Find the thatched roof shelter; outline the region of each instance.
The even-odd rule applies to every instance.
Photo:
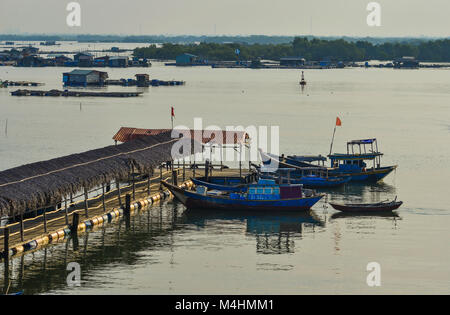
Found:
[[[171,150],[174,143],[181,140],[172,138],[170,131],[158,135],[143,137],[118,145],[108,146],[103,148],[57,158],[50,160],[28,164],[0,172],[0,215],[12,216],[59,202],[66,196],[79,192],[85,188],[90,189],[116,179],[127,179],[133,166],[136,171],[148,173],[165,161],[171,160]],[[201,145],[195,147],[191,139],[186,139],[193,149],[201,150]],[[183,156],[187,156],[196,152],[184,152]]]

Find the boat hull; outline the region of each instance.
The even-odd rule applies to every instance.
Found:
[[[188,191],[164,182],[162,182],[172,193],[173,195],[189,209],[220,209],[224,210],[228,209],[233,210],[262,211],[271,211],[275,210],[292,211],[304,211],[308,210],[321,199],[323,195],[314,196],[314,197],[273,200],[262,200],[236,199],[198,194],[194,192]]]
[[[329,176],[349,176],[351,182],[377,182],[381,180],[389,174],[396,169],[396,166],[390,166],[374,169],[370,169],[365,171],[357,172],[348,172],[337,170],[333,170],[329,172]]]
[[[365,213],[370,212],[387,212],[392,211],[398,209],[402,204],[401,200],[398,202],[393,202],[388,204],[376,206],[367,206],[349,205],[345,205],[330,203],[331,206],[335,209],[344,212],[360,213],[361,212]]]

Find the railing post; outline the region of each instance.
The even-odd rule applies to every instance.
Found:
[[[46,215],[47,209],[44,209],[43,215],[44,223],[44,232],[47,233],[47,219]]]
[[[65,224],[67,225],[69,224],[68,211],[67,200],[67,196],[65,196]]]
[[[125,204],[124,215],[126,223],[126,229],[129,229],[130,225],[130,220],[131,202],[131,198],[130,194],[126,194]]]
[[[148,195],[150,195],[151,185],[151,174],[152,173],[148,172],[147,188]]]
[[[23,217],[23,213],[21,213],[20,218],[20,232],[21,240],[23,243],[24,239],[24,228]]]
[[[183,166],[182,164],[183,168],[183,183],[185,180],[185,170],[186,172],[185,167],[185,160],[183,157]]]
[[[105,197],[105,186],[106,185],[102,184],[102,201],[103,211],[106,212]]]
[[[162,190],[162,185],[161,183],[163,179],[163,174],[162,176],[163,168],[161,164],[160,167],[160,183],[159,190]]]
[[[134,165],[132,165],[132,190],[133,200],[135,200],[135,178],[134,169]]]
[[[120,187],[120,183],[118,179],[116,179],[116,187],[118,191],[118,198],[120,207],[122,207],[121,191]]]
[[[89,215],[88,212],[88,206],[89,208],[88,201],[88,192],[86,188],[84,188],[84,193],[85,201],[84,199],[85,207],[85,215],[87,219]]]

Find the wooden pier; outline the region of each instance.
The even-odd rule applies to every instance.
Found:
[[[162,189],[160,181],[164,180],[181,185],[193,185],[189,178],[204,175],[205,170],[200,168],[192,168],[187,164],[183,165],[179,164],[171,168],[161,168],[151,176],[135,174],[128,184],[120,183],[111,183],[98,189],[86,192],[85,198],[74,202],[73,198],[83,197],[83,194],[62,200],[53,209],[47,208],[25,219],[22,215],[16,222],[8,224],[0,235],[0,250],[3,260],[39,249],[46,245],[71,238],[71,234],[82,232],[99,224],[108,223],[107,217],[109,213],[117,213],[117,217],[126,215],[128,210],[134,213],[143,209],[149,210],[152,205],[172,197],[168,190]],[[225,169],[217,165],[209,173],[214,176],[246,176],[250,173],[241,169]],[[98,194],[90,198],[86,198],[87,195],[93,195],[97,190]],[[110,188],[116,186],[115,190]],[[5,248],[10,249],[5,252]]]
[[[26,90],[21,89],[11,92],[11,96],[49,96],[54,97],[58,96],[71,97],[137,97],[143,94],[142,92],[98,92],[76,91],[71,91],[67,90],[63,91],[59,90],[51,90],[47,91],[37,90]]]

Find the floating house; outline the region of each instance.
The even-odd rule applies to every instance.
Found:
[[[183,54],[176,57],[176,65],[179,66],[187,66],[192,65],[198,63],[198,57],[195,55],[194,55],[187,53],[183,53]]]
[[[419,61],[418,61],[413,57],[407,56],[405,56],[401,58],[397,58],[397,59],[393,61],[394,67],[395,68],[418,68],[419,66]]]
[[[280,66],[288,66],[293,67],[302,66],[304,65],[306,61],[304,58],[300,57],[282,57],[284,58],[280,58]]]
[[[62,54],[55,54],[57,55],[52,55],[51,57],[53,61],[56,66],[65,66],[67,62],[69,62],[73,61],[72,59]]]
[[[149,75],[147,74],[136,74],[135,77],[136,75],[137,86],[140,87],[148,87],[150,84]]]
[[[95,70],[79,70],[74,70],[69,73],[63,73],[63,81],[64,85],[69,86],[78,86],[99,85],[103,85],[108,76],[107,72],[103,72]]]
[[[112,67],[128,67],[128,57],[126,56],[111,56],[113,57],[109,57],[109,66]]]
[[[83,67],[88,67],[93,65],[94,56],[92,54],[84,52],[81,52],[74,55],[74,59],[78,64],[78,66]]]
[[[103,57],[98,57],[94,59],[94,63],[93,61],[94,66],[105,67],[109,65],[109,61],[110,57],[108,56],[101,56]]]
[[[47,63],[46,59],[33,55],[27,55],[17,61],[17,66],[20,67],[42,67],[47,65]]]

